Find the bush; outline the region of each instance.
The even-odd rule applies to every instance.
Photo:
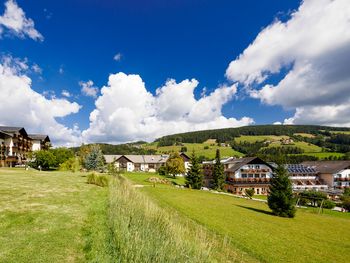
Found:
[[[329,209],[333,209],[336,205],[333,201],[329,200],[325,200],[323,203],[323,208]]]
[[[81,166],[78,158],[76,157],[74,157],[67,160],[59,166],[59,170],[62,171],[67,171],[76,172],[80,170],[81,168]]]
[[[163,166],[159,167],[158,171],[157,171],[159,175],[166,176],[168,174],[166,166]]]
[[[88,175],[87,179],[87,183],[90,184],[94,184],[98,186],[104,187],[108,186],[108,183],[109,181],[106,175],[100,175],[93,173],[92,173]]]
[[[210,149],[209,148],[209,146],[207,144],[205,147],[204,145],[204,150]]]

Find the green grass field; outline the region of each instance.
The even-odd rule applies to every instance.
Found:
[[[305,152],[307,153],[303,153],[303,155],[306,155],[318,157],[319,159],[323,159],[327,158],[331,156],[334,157],[341,157],[345,155],[343,153],[333,152]]]
[[[145,181],[149,177],[158,175],[150,173],[130,173],[123,175],[136,184],[146,185],[141,188],[135,188],[124,180],[110,179],[110,186],[105,188],[87,184],[86,173],[24,171],[20,169],[0,169],[0,262],[237,262],[345,262],[350,246],[350,214],[325,210],[324,214],[318,214],[312,209],[298,209],[296,218],[292,219],[281,218],[271,215],[266,204],[258,201],[236,198],[232,196],[201,191],[177,188],[173,186],[158,184],[154,187]],[[183,178],[169,179],[179,184],[183,183]]]
[[[86,175],[78,173],[25,171],[21,169],[6,169],[0,168],[0,262],[85,262],[84,248],[86,244],[84,230],[91,214],[100,210],[107,195],[106,189],[86,184]]]
[[[281,147],[279,146],[288,147],[298,147],[304,150],[305,153],[317,153],[322,151],[322,148],[316,145],[301,141],[296,141],[293,143],[289,145],[282,145],[281,141],[279,140],[283,139],[287,139],[290,137],[288,136],[283,136],[267,135],[265,136],[241,136],[235,139],[236,142],[244,142],[244,141],[252,143],[260,141],[269,141],[271,142],[268,147]]]
[[[197,156],[203,156],[209,159],[215,159],[216,149],[220,149],[221,156],[224,157],[236,156],[239,157],[243,156],[243,154],[239,152],[234,150],[230,147],[226,147],[218,146],[217,145],[213,140],[208,140],[208,141],[200,144],[198,143],[184,143],[184,146],[187,147],[187,154],[190,155],[194,149]],[[145,148],[158,150],[157,151],[158,154],[166,153],[177,152],[181,151],[181,146],[167,146],[157,147],[157,143],[152,143],[150,144],[144,145]],[[208,149],[204,149],[207,145]]]
[[[251,200],[235,198],[231,196],[210,193],[204,191],[181,189],[162,185],[155,187],[145,187],[141,190],[156,200],[164,207],[171,207],[184,216],[190,218],[214,232],[222,236],[227,236],[230,240],[232,248],[239,249],[259,261],[266,262],[345,262],[350,248],[350,229],[346,227],[350,222],[350,213],[347,214],[325,210],[324,214],[317,214],[313,209],[298,209],[295,219],[281,218],[271,215],[266,203]]]

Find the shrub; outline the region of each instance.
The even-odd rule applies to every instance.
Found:
[[[74,157],[67,160],[59,166],[59,170],[63,171],[67,171],[76,172],[80,170],[81,168],[81,166],[78,158],[76,157]]]
[[[168,174],[166,166],[162,165],[164,166],[160,166],[157,172],[159,173],[157,174],[164,176]]]
[[[92,173],[87,176],[87,183],[90,184],[94,184],[98,186],[104,187],[108,186],[109,181],[106,175],[100,175],[93,173]]]
[[[325,200],[323,203],[323,208],[329,209],[333,209],[336,205],[333,201],[329,200]]]
[[[204,150],[210,149],[209,148],[209,146],[207,144],[205,147],[204,145]]]

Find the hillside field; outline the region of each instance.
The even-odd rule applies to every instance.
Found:
[[[216,149],[220,149],[221,157],[227,157],[234,156],[241,157],[245,155],[235,150],[234,150],[229,146],[218,146],[215,142],[215,140],[209,140],[203,143],[183,143],[183,146],[163,146],[159,147],[158,148],[157,143],[146,144],[142,146],[146,148],[147,149],[156,149],[158,154],[168,154],[172,152],[177,152],[181,151],[181,147],[187,147],[187,151],[186,154],[191,155],[192,151],[194,150],[197,156],[203,156],[209,159],[215,159]],[[208,147],[208,150],[203,148]]]

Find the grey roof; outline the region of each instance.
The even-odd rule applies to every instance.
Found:
[[[19,127],[7,126],[0,126],[0,131],[6,132],[9,133],[14,133],[23,131],[27,136],[27,133],[23,127]]]
[[[350,168],[350,161],[306,161],[302,163],[302,165],[311,167],[315,169],[317,171],[321,173],[326,173],[333,174],[345,169]]]
[[[275,168],[258,157],[246,157],[244,158],[239,158],[231,159],[225,162],[224,164],[234,164],[233,166],[226,170],[226,171],[233,172],[237,171],[239,169],[243,166],[247,164],[264,164],[268,166],[273,170]]]
[[[12,135],[6,132],[0,130],[0,138],[12,137]]]
[[[28,137],[34,140],[38,140],[45,141],[47,139],[49,142],[50,140],[48,135],[38,134],[28,134]]]
[[[120,158],[122,155],[104,155],[104,157],[106,161],[106,163],[111,163]]]
[[[121,155],[118,159],[123,156],[129,160],[134,163],[165,163],[169,157],[169,155]]]

